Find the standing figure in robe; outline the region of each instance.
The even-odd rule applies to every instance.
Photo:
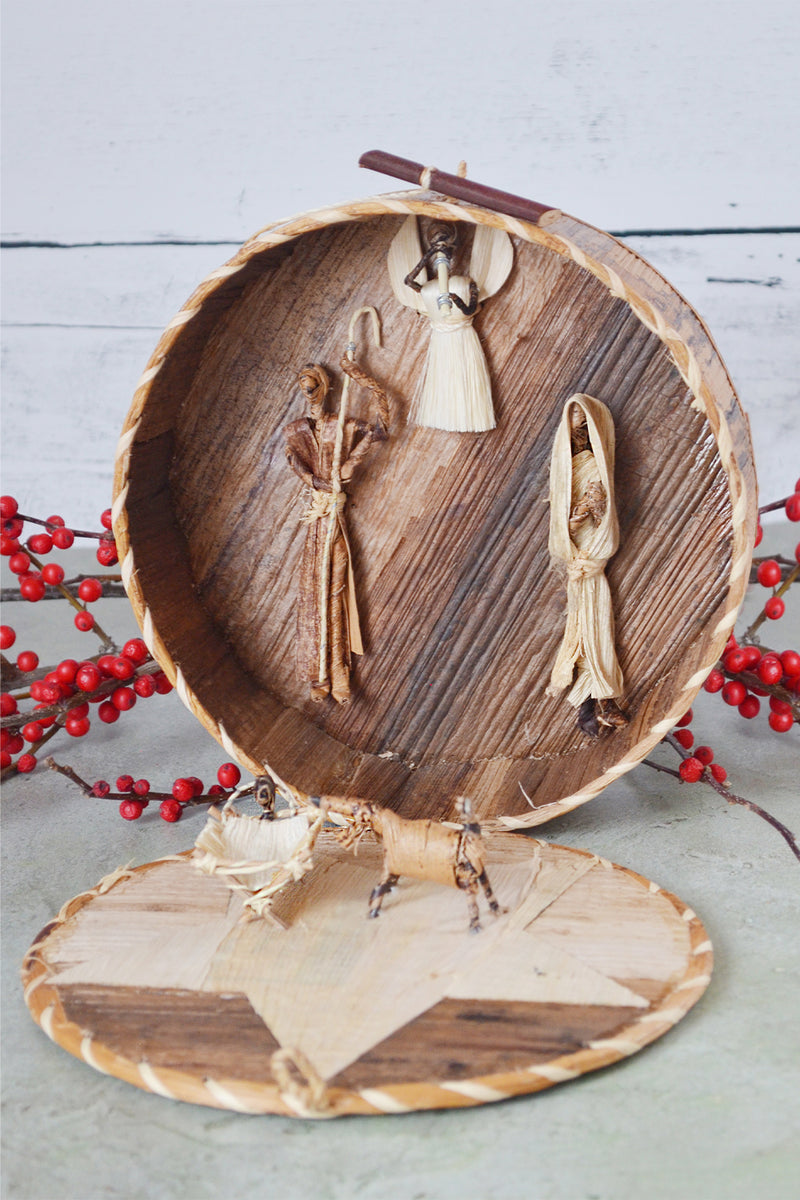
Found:
[[[567,701],[578,710],[578,725],[591,736],[597,736],[602,727],[620,727],[629,720],[616,702],[623,692],[624,683],[614,644],[614,619],[610,589],[605,574],[605,565],[618,548],[619,533],[614,497],[614,425],[608,407],[588,395],[574,394],[566,404],[554,443],[551,461],[549,550],[554,564],[567,572],[567,621],[547,692],[553,697],[571,685]]]
[[[372,392],[371,419],[367,422],[329,413],[324,409],[331,382],[324,368],[314,363],[304,366],[297,381],[309,404],[309,414],[285,427],[286,457],[292,469],[312,491],[312,501],[301,522],[307,527],[301,566],[297,629],[297,658],[299,675],[309,682],[311,698],[320,701],[330,694],[339,704],[350,700],[351,655],[363,653],[350,551],[344,513],[347,495],[343,488],[368,453],[372,444],[388,438],[389,412],[386,396],[379,384],[346,355],[339,364],[345,373]]]
[[[483,432],[495,427],[491,382],[484,352],[473,322],[480,302],[489,298],[505,283],[513,264],[512,242],[504,231],[483,225],[476,226],[470,260],[469,276],[451,275],[457,242],[456,225],[438,221],[429,228],[429,247],[423,254],[416,216],[407,218],[389,248],[388,269],[394,294],[402,304],[429,318],[430,340],[423,378],[408,415],[411,423],[450,431]],[[428,279],[429,268],[434,276]]]

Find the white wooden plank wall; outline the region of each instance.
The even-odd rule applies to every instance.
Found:
[[[451,170],[463,156],[475,178],[549,202],[618,233],[662,270],[706,318],[750,415],[763,492],[770,497],[794,485],[798,464],[797,331],[800,306],[800,173],[794,148],[800,107],[796,77],[800,35],[794,2],[674,1],[667,8],[617,0],[567,0],[559,6],[503,0],[490,5],[409,0],[397,7],[355,0],[279,3],[275,0],[116,1],[6,0],[4,21],[3,490],[15,492],[27,511],[62,511],[75,524],[92,524],[109,501],[112,451],[136,381],[162,327],[203,276],[257,228],[282,216],[396,186],[355,166],[361,151],[377,146]]]

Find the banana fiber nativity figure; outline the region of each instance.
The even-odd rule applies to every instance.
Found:
[[[309,403],[309,414],[284,428],[287,460],[298,477],[312,490],[311,504],[301,519],[307,530],[301,566],[297,630],[297,660],[300,677],[309,682],[311,698],[320,701],[329,695],[340,704],[349,701],[352,654],[363,654],[350,549],[345,519],[346,492],[344,488],[374,443],[387,439],[390,418],[387,398],[381,386],[355,362],[354,325],[361,313],[371,314],[375,341],[379,345],[378,315],[373,308],[358,309],[350,324],[350,341],[339,365],[345,375],[338,415],[326,412],[326,400],[331,386],[329,376],[322,366],[308,363],[299,374],[298,383]],[[370,417],[367,421],[347,417],[350,379],[371,391]]]
[[[597,736],[604,727],[621,727],[628,719],[616,702],[625,687],[615,648],[615,634],[611,592],[605,574],[606,564],[618,548],[619,534],[614,495],[615,434],[611,411],[601,402],[585,394],[575,394],[566,402],[555,439],[551,458],[549,551],[554,565],[566,573],[567,595],[566,626],[546,693],[553,696],[570,687],[566,700],[578,710],[578,724],[589,736]]]

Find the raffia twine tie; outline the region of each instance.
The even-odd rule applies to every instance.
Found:
[[[577,556],[566,562],[567,582],[578,582],[590,579],[604,572],[608,559],[604,558],[592,558]]]
[[[341,512],[346,504],[347,496],[345,492],[341,490],[336,492],[312,489],[312,501],[310,505],[300,518],[300,524],[311,525],[316,521],[330,516],[334,511]]]

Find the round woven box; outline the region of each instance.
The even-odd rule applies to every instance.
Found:
[[[191,710],[232,756],[257,773],[265,763],[304,791],[366,796],[410,816],[449,817],[456,794],[469,794],[483,822],[531,826],[589,799],[641,760],[688,707],[728,638],[747,582],[756,518],[756,486],[748,427],[723,364],[700,318],[653,268],[613,237],[554,210],[533,224],[414,190],[306,214],[260,232],[202,283],[164,332],[137,389],[118,449],[113,522],[127,588],[145,639]],[[392,430],[348,489],[348,524],[366,651],[355,663],[351,703],[312,702],[296,668],[296,614],[307,495],[285,460],[283,429],[306,413],[295,379],[304,363],[322,363],[336,383],[353,311],[375,305],[384,331],[380,350],[360,339],[358,361],[387,388]],[[580,391],[604,402],[614,415],[620,548],[608,565],[629,724],[595,740],[578,730],[572,706],[544,693],[564,627],[565,591],[548,555],[548,465],[563,402]],[[407,414],[423,368],[428,336],[423,319],[394,300],[385,264],[390,242],[409,213],[458,222],[465,243],[477,223],[504,228],[514,243],[511,277],[474,320],[492,376],[497,429],[461,435],[407,424]],[[354,389],[354,416],[369,397]]]

